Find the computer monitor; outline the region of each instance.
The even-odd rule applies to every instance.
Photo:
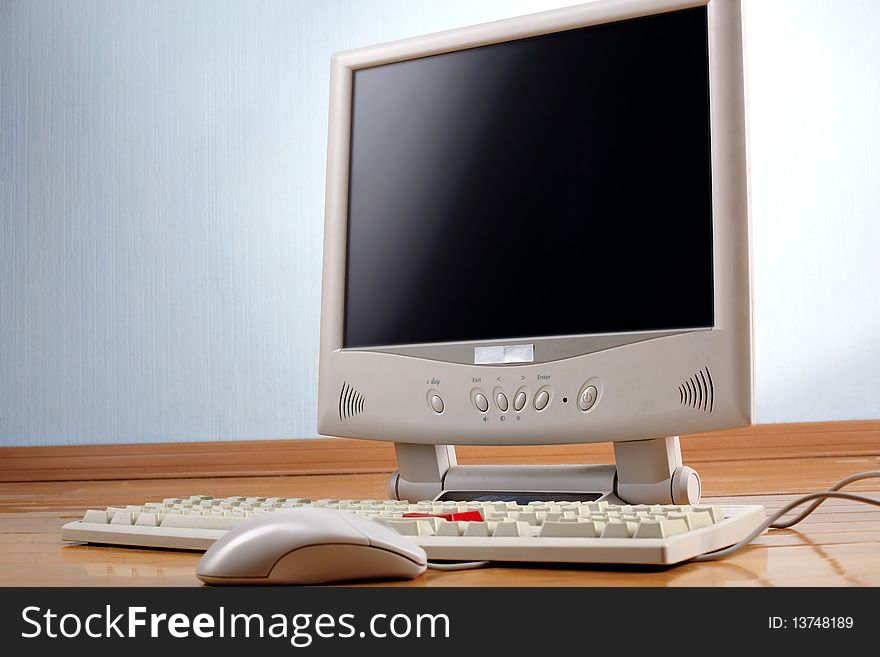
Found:
[[[741,14],[739,0],[619,0],[568,8],[335,54],[332,59],[321,326],[318,430],[324,435],[394,441],[399,465],[388,486],[394,498],[424,499],[458,490],[605,494],[632,503],[694,503],[700,498],[699,475],[682,464],[677,435],[748,425],[754,413],[749,228]],[[520,466],[458,466],[453,446],[607,442],[614,441],[616,465]]]

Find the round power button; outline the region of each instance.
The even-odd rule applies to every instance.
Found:
[[[598,394],[598,389],[594,386],[591,385],[584,388],[581,392],[578,398],[578,407],[583,411],[587,411],[591,409],[597,400]]]

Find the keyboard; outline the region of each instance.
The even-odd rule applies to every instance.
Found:
[[[346,511],[386,524],[422,547],[430,560],[642,564],[673,564],[737,543],[766,520],[763,506],[659,505],[612,504],[607,501],[584,502],[556,501],[423,501],[320,499],[239,496],[222,498],[198,495],[187,498],[169,498],[156,502],[86,511],[82,519],[63,526],[62,540],[100,544],[204,551],[226,532],[251,517],[280,510],[305,506],[327,507]]]

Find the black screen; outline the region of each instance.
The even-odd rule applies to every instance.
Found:
[[[705,327],[713,325],[713,275],[707,17],[705,7],[568,31],[359,70],[354,73],[344,334],[344,347],[355,347]]]

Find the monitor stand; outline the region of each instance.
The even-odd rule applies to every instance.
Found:
[[[430,500],[447,491],[521,492],[598,493],[629,504],[697,504],[701,494],[700,478],[696,472],[682,463],[678,436],[655,439],[614,443],[615,465],[457,465],[454,446],[395,443],[398,468],[391,476],[388,487],[389,495],[392,499]]]

